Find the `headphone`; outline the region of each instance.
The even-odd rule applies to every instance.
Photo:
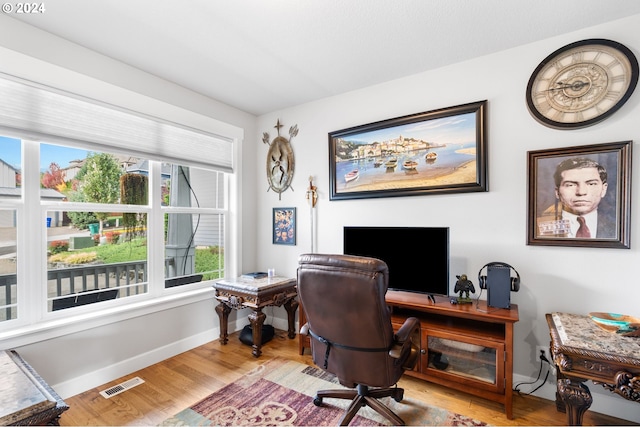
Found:
[[[515,273],[516,277],[511,277],[510,283],[511,291],[518,292],[520,287],[520,278],[519,274],[515,268],[506,263],[500,262],[490,262],[481,268],[478,274],[478,281],[480,289],[487,289],[487,276],[481,274],[483,269],[488,267],[492,267],[507,268],[511,270]]]

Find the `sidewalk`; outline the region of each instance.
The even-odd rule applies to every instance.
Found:
[[[53,227],[47,228],[47,241],[58,240],[65,240],[70,237],[77,236],[90,236],[90,233],[88,229],[82,230],[69,226],[63,226],[61,227]]]

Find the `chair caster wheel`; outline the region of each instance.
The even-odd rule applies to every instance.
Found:
[[[402,401],[404,396],[403,397],[403,392],[398,392],[400,393],[395,393],[395,396],[394,394],[393,398],[396,402],[400,402]]]
[[[322,406],[323,399],[320,397],[318,397],[316,396],[313,401],[314,405],[318,406]]]

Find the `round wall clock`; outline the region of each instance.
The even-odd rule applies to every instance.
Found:
[[[278,136],[274,138],[272,142],[269,142],[269,133],[263,132],[263,143],[270,145],[267,155],[266,164],[266,170],[269,187],[267,191],[272,190],[278,194],[281,200],[281,193],[290,188],[293,176],[295,163],[293,151],[290,142],[298,132],[297,125],[292,126],[289,130],[290,139],[280,136],[280,129],[282,126],[278,120],[275,127],[278,132]]]
[[[588,39],[569,44],[553,52],[542,61],[535,70],[529,80],[526,93],[527,105],[531,113],[538,121],[547,126],[559,129],[573,129],[589,126],[604,120],[618,110],[629,98],[633,92],[638,81],[638,62],[634,54],[625,46],[614,41],[603,39]]]

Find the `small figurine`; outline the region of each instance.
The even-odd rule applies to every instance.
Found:
[[[457,292],[459,295],[457,299],[457,303],[473,303],[469,296],[470,292],[475,294],[475,288],[472,282],[468,279],[466,273],[461,275],[457,275],[458,280],[455,285],[454,292]],[[466,295],[463,297],[463,293]]]

